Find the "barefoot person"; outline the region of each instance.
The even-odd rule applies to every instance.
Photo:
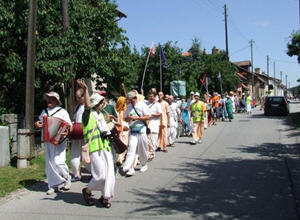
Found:
[[[66,140],[64,139],[67,135],[69,131],[66,131],[63,135],[63,140],[60,144],[56,145],[49,142],[45,142],[45,153],[46,175],[48,183],[48,188],[47,194],[49,195],[54,193],[56,189],[61,190],[61,189],[65,190],[69,190],[71,186],[71,176],[69,175],[69,171],[68,167],[66,163]],[[44,93],[44,98],[47,103],[47,108],[43,110],[39,117],[39,121],[35,123],[36,127],[41,128],[44,126],[46,126],[44,122],[44,116],[51,117],[55,117],[63,120],[69,124],[71,131],[72,125],[68,112],[66,110],[59,106],[61,104],[59,95],[55,92]]]
[[[115,176],[114,167],[111,151],[108,139],[110,132],[108,128],[103,115],[101,111],[104,107],[104,97],[96,93],[91,96],[90,101],[86,101],[86,107],[82,117],[82,123],[84,135],[84,139],[85,143],[90,142],[89,146],[89,150],[91,162],[91,168],[92,178],[88,184],[88,186],[82,190],[83,195],[85,202],[89,205],[94,205],[95,203],[92,197],[92,190],[101,191],[102,195],[99,200],[99,201],[104,207],[108,208],[112,205],[109,200],[114,197]],[[89,100],[87,92],[85,95],[85,100]]]

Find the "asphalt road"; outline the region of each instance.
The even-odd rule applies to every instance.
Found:
[[[191,138],[181,138],[177,140],[175,147],[169,149],[169,153],[158,153],[154,161],[150,163],[148,171],[144,173],[137,172],[135,176],[128,178],[118,176],[116,185],[114,198],[110,209],[100,208],[99,206],[89,207],[85,206],[81,193],[85,183],[74,183],[70,191],[49,196],[45,194],[46,189],[45,184],[41,183],[35,187],[20,192],[9,198],[0,201],[0,220],[13,219],[49,219],[53,220],[60,219],[156,219],[267,219],[275,220],[280,219],[299,219],[299,205],[298,200],[300,181],[298,141],[299,133],[290,126],[290,119],[286,117],[265,117],[257,108],[251,117],[245,114],[235,115],[234,122],[221,122],[205,131],[204,144],[194,145],[187,144]],[[291,104],[291,112],[300,111],[299,104]],[[99,197],[100,193],[95,193],[95,198]]]

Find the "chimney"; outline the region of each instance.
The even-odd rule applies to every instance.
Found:
[[[213,47],[212,52],[213,55],[215,55],[219,53],[219,50],[215,47]]]
[[[260,68],[255,68],[255,72],[256,74],[260,74]]]

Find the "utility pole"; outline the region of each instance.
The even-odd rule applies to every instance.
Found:
[[[277,95],[276,92],[276,78],[275,65],[275,61],[273,62],[274,72],[274,95],[276,96]]]
[[[282,83],[282,71],[280,71],[280,79]]]
[[[254,97],[254,75],[253,68],[254,68],[253,65],[254,67],[253,62],[253,45],[254,41],[252,40],[250,40],[251,54],[251,67],[252,81],[252,97]]]
[[[35,76],[35,69],[36,47],[36,30],[37,8],[37,0],[30,0],[29,3],[28,32],[27,56],[26,69],[26,84],[25,107],[25,125],[26,129],[29,129],[30,133],[30,156],[31,158],[35,156],[34,137],[34,104],[35,90],[34,86]]]
[[[224,7],[224,11],[225,23],[225,36],[226,50],[226,54],[228,59],[229,59],[229,55],[228,42],[228,36],[227,21],[227,7],[225,3]]]
[[[64,84],[65,101],[66,107],[70,115],[72,115],[74,110],[75,104],[75,98],[74,96],[75,92],[75,88],[74,81],[73,77],[70,77],[70,78],[67,83]],[[63,32],[66,33],[68,32],[70,26],[68,9],[69,1],[70,0],[62,0],[62,8],[63,28]],[[64,68],[64,71],[69,73],[71,75],[72,71],[72,67],[70,66],[68,66]],[[70,52],[69,55],[70,56],[71,56]]]
[[[269,56],[267,56],[267,75],[269,78]]]
[[[288,93],[288,86],[287,88],[288,84],[288,76],[286,74],[286,96]]]

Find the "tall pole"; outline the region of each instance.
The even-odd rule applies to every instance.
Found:
[[[148,63],[151,52],[151,49],[149,49],[149,51],[146,62],[143,74],[142,82],[141,89],[143,89],[145,75]]]
[[[161,51],[161,47],[159,44],[160,52],[160,57],[159,55],[160,59],[160,91],[162,91],[162,59],[161,54],[162,56]]]
[[[25,107],[25,127],[30,130],[30,157],[35,157],[34,137],[33,133],[34,129],[34,104],[35,90],[34,86],[35,76],[35,69],[36,47],[36,31],[37,9],[37,0],[30,0],[29,3],[28,32],[27,56],[26,71],[26,84]]]
[[[70,76],[70,77],[67,83],[64,84],[65,97],[66,107],[69,113],[72,115],[74,110],[75,104],[75,89],[74,80],[72,76]],[[69,1],[70,0],[62,0],[62,8],[63,28],[63,32],[66,33],[68,32],[70,26],[68,9]],[[66,66],[63,70],[71,75],[72,72],[72,67],[70,66]],[[70,52],[69,51],[69,56],[71,56]]]
[[[269,56],[267,56],[267,75],[269,78]]]
[[[282,83],[282,71],[280,71],[280,79]]]
[[[229,54],[228,43],[228,36],[227,21],[227,7],[225,3],[224,8],[225,23],[225,36],[226,48],[226,52],[227,58],[229,58]]]
[[[287,88],[288,84],[288,76],[286,74],[285,78],[286,76],[286,96],[288,93],[288,86]]]
[[[253,62],[253,45],[254,41],[252,40],[250,40],[251,54],[251,67],[252,81],[252,97],[254,97],[254,77],[253,68],[254,68],[253,65],[254,67]]]
[[[274,95],[276,96],[277,95],[276,86],[276,76],[275,65],[275,61],[273,62],[274,74]]]

